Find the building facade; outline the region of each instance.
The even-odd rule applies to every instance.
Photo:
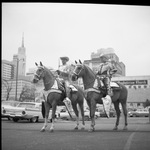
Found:
[[[147,99],[150,100],[150,76],[126,76],[122,77],[114,77],[113,76],[112,81],[117,82],[123,84],[127,87],[128,91],[128,96],[127,101],[128,107],[135,107],[135,108],[139,107],[143,107],[143,105],[146,101]]]
[[[2,60],[2,64],[0,65],[2,65],[1,70],[2,68],[1,72],[2,78],[4,80],[9,80],[14,78],[15,76],[15,64],[12,62],[6,60]]]
[[[1,89],[1,98],[2,100],[6,100],[6,99],[8,92],[8,88],[9,88],[11,89],[9,95],[9,100],[15,100],[16,94],[16,81],[15,79],[11,79],[11,80],[4,81],[6,82],[1,85],[2,86]],[[33,85],[29,79],[28,79],[24,76],[20,77],[19,76],[17,83],[17,100],[19,100],[20,96],[20,95],[22,91],[25,86],[30,89],[32,86],[33,88]]]

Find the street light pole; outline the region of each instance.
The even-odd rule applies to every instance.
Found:
[[[16,71],[16,88],[15,99],[17,102],[17,92],[18,80],[18,71],[19,61],[21,60],[25,60],[24,59],[20,59],[20,60],[17,58],[17,62]]]

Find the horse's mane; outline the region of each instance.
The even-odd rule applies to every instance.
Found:
[[[97,75],[94,73],[94,72],[88,65],[84,64],[83,65],[84,67],[95,76]]]
[[[47,72],[48,70],[48,72],[51,76],[55,77],[51,70],[44,66],[44,68]]]

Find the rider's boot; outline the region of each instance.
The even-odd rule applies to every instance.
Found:
[[[65,104],[67,110],[71,118],[72,118],[73,112],[71,101],[67,96],[63,101]]]
[[[111,85],[107,82],[106,86],[107,90],[107,93],[106,97],[102,98],[104,109],[106,114],[109,119],[110,116],[110,108],[112,100],[111,101],[112,92],[110,86]]]
[[[71,100],[68,98],[69,92],[67,88],[67,85],[65,83],[65,99],[63,101],[65,104],[67,110],[71,118],[72,118],[73,109],[72,108]]]

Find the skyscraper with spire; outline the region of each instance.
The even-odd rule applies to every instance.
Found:
[[[23,32],[22,39],[21,47],[18,48],[18,54],[13,55],[13,61],[16,65],[17,67],[17,60],[18,62],[18,75],[21,76],[25,76],[26,70],[26,48],[24,46],[24,34]]]

